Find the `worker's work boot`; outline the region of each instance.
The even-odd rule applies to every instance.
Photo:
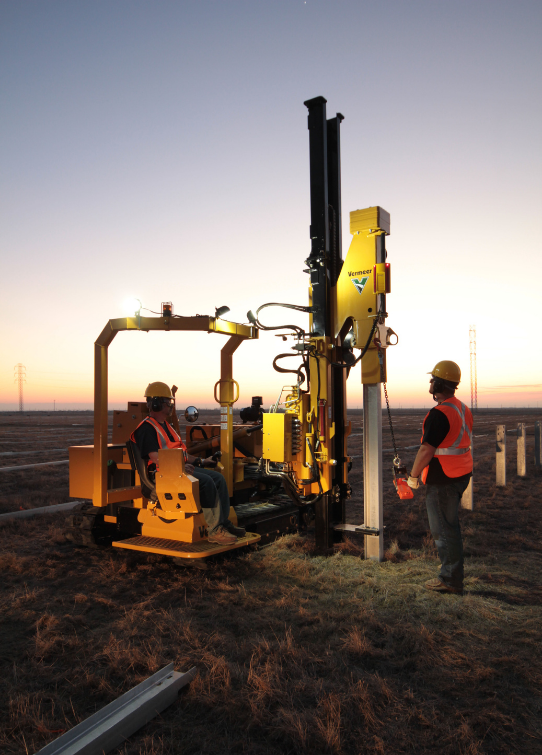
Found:
[[[444,593],[463,594],[463,588],[458,588],[447,584],[439,578],[435,578],[430,580],[425,583],[425,588],[432,591]]]
[[[246,536],[246,529],[235,525],[228,519],[224,524],[224,526],[230,534],[232,534],[239,538]]]
[[[210,543],[214,543],[222,545],[230,545],[234,544],[237,540],[236,535],[232,534],[222,525],[218,525],[210,534],[209,532],[208,541]]]

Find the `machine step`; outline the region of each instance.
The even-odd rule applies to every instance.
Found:
[[[142,536],[138,536],[124,540],[112,542],[114,547],[189,559],[203,558],[220,553],[255,544],[261,539],[260,535],[253,533],[248,533],[243,537],[239,538],[233,545],[225,545],[210,543],[205,539],[195,543],[187,543],[179,541]]]
[[[364,535],[373,536],[379,536],[381,531],[377,528],[366,526],[364,524],[360,525],[356,525],[344,523],[333,526],[333,531],[346,532],[352,534]]]

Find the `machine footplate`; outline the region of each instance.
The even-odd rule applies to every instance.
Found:
[[[173,540],[141,536],[137,536],[132,538],[111,543],[114,547],[134,550],[182,558],[197,559],[255,544],[260,540],[260,535],[253,533],[247,533],[244,537],[239,538],[233,545],[225,545],[210,543],[206,540],[193,543],[189,543]]]

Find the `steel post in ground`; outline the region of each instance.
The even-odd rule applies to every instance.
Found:
[[[505,425],[498,425],[496,429],[496,487],[506,487],[506,430]]]
[[[524,477],[526,476],[526,427],[525,423],[518,423],[517,432],[517,476]]]
[[[535,467],[540,468],[542,465],[542,422],[537,420],[534,425],[535,445],[535,457],[534,459]]]
[[[474,472],[470,479],[468,486],[464,492],[461,499],[461,508],[472,511],[474,507],[473,504],[473,478]],[[474,457],[473,448],[473,442],[471,438],[471,453]]]
[[[378,536],[365,536],[365,558],[382,561],[384,553],[383,540],[383,493],[382,470],[382,421],[381,384],[363,384],[363,420],[364,424],[363,447],[364,493],[364,524],[380,531]]]

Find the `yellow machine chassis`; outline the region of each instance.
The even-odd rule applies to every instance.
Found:
[[[95,342],[94,438],[92,469],[93,507],[104,508],[111,504],[132,500],[136,502],[135,508],[143,508],[140,517],[147,514],[156,504],[148,509],[141,497],[141,488],[138,484],[128,488],[108,489],[107,467],[110,449],[108,441],[108,348],[118,332],[131,330],[150,331],[197,331],[227,335],[228,340],[221,350],[221,369],[220,378],[215,387],[215,398],[221,407],[220,449],[222,453],[221,461],[230,496],[233,492],[233,466],[234,452],[232,407],[239,395],[238,386],[233,379],[232,370],[233,354],[244,340],[258,338],[258,331],[255,327],[206,316],[186,317],[163,316],[159,317],[144,317],[137,315],[133,317],[111,319]],[[210,544],[206,538],[193,534],[188,536],[191,542],[142,534],[125,540],[113,541],[115,547],[190,559],[202,558],[254,544],[260,540],[260,535],[248,533],[231,545]],[[187,528],[186,514],[172,515],[179,525],[173,528],[179,538]],[[187,481],[183,465],[174,488],[186,487]],[[202,512],[196,496],[193,501],[193,511]],[[113,524],[116,520],[116,516],[107,515],[104,520]],[[144,516],[145,521],[150,517]]]

